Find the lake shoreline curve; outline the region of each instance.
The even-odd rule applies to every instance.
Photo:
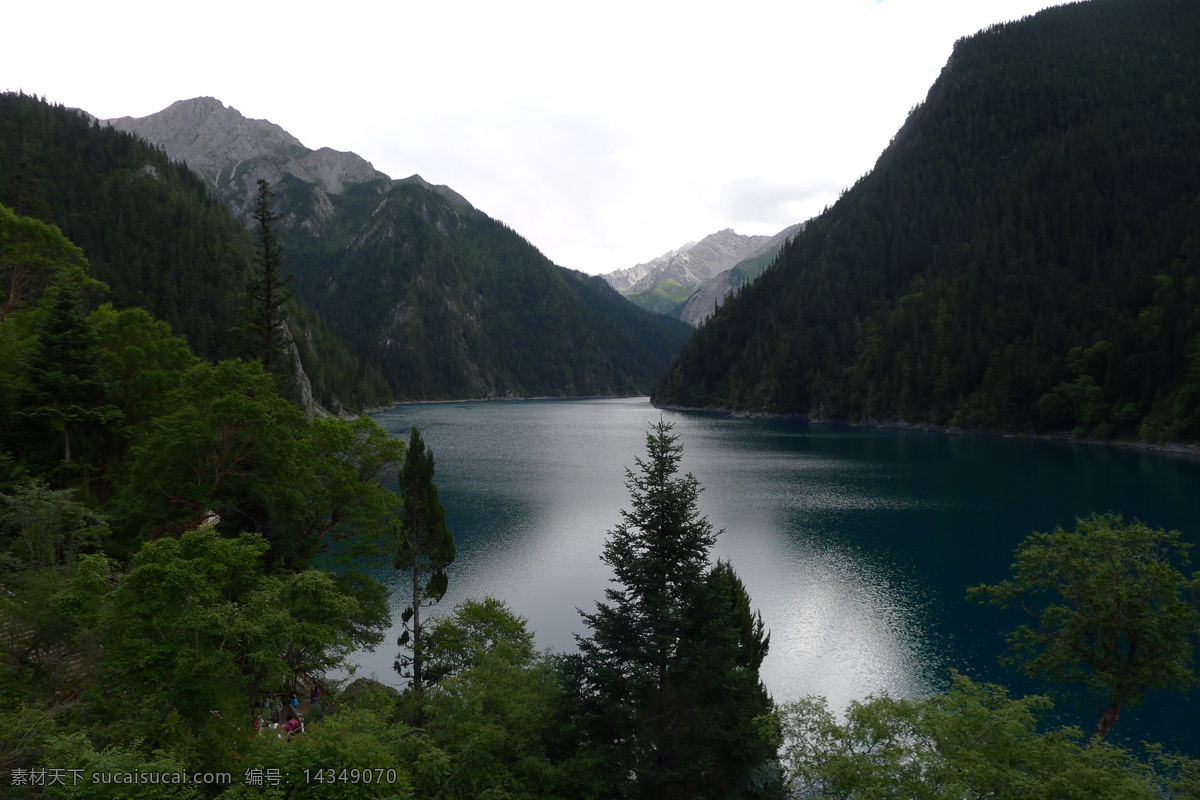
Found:
[[[698,408],[674,405],[652,404],[658,409],[672,411],[700,411],[723,414],[736,418],[759,419],[793,419],[817,425],[829,425],[890,430],[916,431],[954,436],[987,436],[1011,438],[1037,439],[1077,444],[1112,446],[1124,448],[1191,456],[1200,456],[1200,443],[1175,442],[1159,443],[1137,440],[1090,437],[1076,437],[1070,432],[1039,433],[1002,431],[941,425],[929,422],[914,423],[904,420],[879,420],[868,418],[856,421],[846,418],[827,417],[795,412],[771,412],[752,410],[739,410],[722,407]]]

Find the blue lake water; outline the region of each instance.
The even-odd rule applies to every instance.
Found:
[[[876,692],[915,698],[946,687],[951,670],[1007,685],[1020,694],[1040,689],[998,663],[1005,633],[1019,622],[1011,613],[965,601],[966,587],[1007,577],[1014,548],[1030,531],[1066,527],[1088,512],[1113,510],[1200,541],[1200,460],[1193,457],[1049,441],[996,437],[964,437],[807,424],[798,420],[742,419],[699,412],[659,412],[645,398],[566,401],[473,402],[403,405],[374,416],[377,422],[403,439],[415,424],[438,459],[436,480],[458,548],[447,595],[434,615],[469,597],[496,596],[528,620],[540,646],[560,651],[574,649],[573,633],[586,633],[576,608],[592,610],[610,576],[599,558],[605,538],[629,503],[623,472],[645,453],[645,432],[660,416],[673,423],[684,447],[683,467],[705,486],[700,507],[717,529],[724,529],[713,555],[733,562],[771,633],[771,649],[762,671],[763,681],[780,702],[816,693],[838,708]],[[1200,703],[1164,692],[1121,716],[1113,737],[1122,741],[1157,740],[1200,756],[1200,737],[1193,733]],[[396,632],[375,653],[356,653],[359,674],[398,684],[392,665]],[[1065,704],[1059,718],[1090,730],[1098,716],[1092,706]]]

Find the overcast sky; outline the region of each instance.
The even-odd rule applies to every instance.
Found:
[[[508,224],[562,265],[595,273],[632,265],[726,227],[744,234],[770,234],[818,213],[871,167],[913,106],[922,100],[959,39],[991,24],[1016,19],[1057,3],[1040,0],[793,0],[789,2],[445,2],[260,2],[148,3],[39,1],[7,4],[0,46],[0,88],[24,91],[104,117],[149,115],[180,99],[210,95],[250,117],[270,119],[308,145],[354,151],[396,179],[418,173],[431,182],[449,185],[486,213]]]

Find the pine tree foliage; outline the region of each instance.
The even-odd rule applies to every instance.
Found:
[[[700,486],[693,475],[677,476],[683,449],[668,423],[661,421],[647,434],[647,459],[636,458],[636,470],[626,470],[631,506],[607,541],[602,560],[614,570],[613,584],[594,613],[582,614],[592,635],[577,638],[579,653],[568,662],[584,716],[582,723],[592,744],[606,754],[613,794],[632,797],[745,797],[778,795],[781,784],[774,753],[778,743],[758,719],[771,713],[772,704],[757,677],[769,641],[756,614],[751,614],[744,588],[727,563],[708,569],[708,554],[717,536],[697,508]]]
[[[403,632],[396,643],[407,650],[399,655],[394,665],[397,672],[410,679],[413,688],[420,692],[428,681],[425,672],[425,623],[421,618],[421,611],[437,602],[444,596],[448,582],[446,569],[455,559],[455,547],[452,535],[445,522],[445,510],[439,500],[434,482],[435,463],[432,451],[426,447],[415,425],[412,429],[399,481],[404,504],[398,535],[399,540],[395,558],[395,569],[409,571],[411,580],[411,602],[402,613]]]
[[[100,355],[97,332],[86,315],[78,288],[70,282],[57,285],[47,292],[45,315],[39,324],[28,370],[28,392],[17,419],[57,434],[62,444],[62,463],[72,463],[72,433],[78,439],[120,420],[122,415],[115,405],[107,401],[107,387],[99,370]]]
[[[266,179],[259,179],[257,183],[257,203],[252,215],[257,225],[257,251],[254,261],[254,268],[246,287],[248,306],[246,310],[248,347],[252,357],[259,359],[268,373],[273,372],[279,364],[286,346],[284,305],[292,298],[287,286],[291,276],[282,275],[280,269],[284,259],[281,246],[275,234],[274,227],[278,217],[271,206],[272,191]]]

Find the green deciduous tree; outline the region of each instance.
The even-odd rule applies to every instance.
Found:
[[[290,570],[303,570],[319,557],[329,557],[353,571],[370,561],[389,558],[395,550],[393,523],[400,511],[400,501],[388,486],[404,457],[404,443],[392,438],[369,418],[306,420],[301,412],[277,393],[273,380],[257,362],[229,361],[215,365],[200,363],[182,375],[178,389],[160,403],[171,411],[150,423],[130,467],[130,479],[119,498],[119,516],[142,537],[174,534],[198,524],[213,513],[222,517],[222,529],[263,531],[271,543],[270,559]]]
[[[410,678],[414,689],[421,692],[427,680],[424,671],[424,624],[421,619],[421,609],[439,601],[447,589],[446,567],[455,559],[455,547],[452,535],[445,523],[445,510],[438,499],[436,486],[433,481],[435,466],[433,452],[426,447],[415,425],[411,433],[399,482],[404,505],[398,533],[399,540],[395,560],[395,568],[411,572],[411,602],[402,615],[404,630],[398,640],[399,645],[410,650],[400,654],[394,665],[398,673]]]
[[[406,800],[434,797],[447,760],[423,735],[395,721],[396,691],[377,684],[352,693],[344,693],[333,708],[308,714],[305,734],[282,738],[273,730],[249,740],[231,786],[218,796],[220,800]],[[298,776],[274,786],[268,775],[275,771],[284,776]]]
[[[187,730],[229,736],[242,721],[249,699],[293,682],[299,675],[320,674],[338,663],[353,645],[373,642],[356,623],[361,606],[333,575],[314,569],[283,575],[265,575],[261,562],[270,545],[258,534],[246,533],[227,539],[207,525],[173,538],[162,538],[146,544],[132,559],[130,573],[116,578],[116,587],[102,598],[98,619],[105,635],[107,699],[118,704],[108,712],[126,720],[130,733],[160,743],[171,734],[172,718]],[[79,571],[86,584],[64,594],[64,602],[77,609],[75,600],[94,584],[95,569]],[[88,557],[90,568],[98,557]]]
[[[64,564],[73,566],[82,549],[97,545],[108,533],[107,523],[100,515],[76,501],[73,490],[52,490],[43,483],[32,481],[19,486],[10,495],[0,494],[0,525],[12,530],[18,542],[18,550],[31,568],[38,569]]]
[[[212,514],[219,514],[228,528],[257,531],[270,527],[273,519],[293,517],[299,512],[305,468],[303,438],[306,423],[302,413],[275,392],[273,381],[257,363],[229,361],[214,365],[201,362],[184,374],[174,397],[175,411],[155,420],[130,469],[130,480],[118,498],[119,514],[127,530],[146,538],[178,533],[199,524]]]
[[[31,217],[22,217],[0,204],[0,322],[9,314],[33,307],[44,290],[57,281],[67,280],[85,282],[88,265],[82,251],[67,239],[56,226]]]
[[[308,423],[303,472],[294,476],[294,480],[304,480],[304,489],[299,513],[288,524],[291,553],[288,559],[299,565],[307,565],[319,555],[334,555],[343,567],[392,555],[394,547],[393,522],[403,512],[400,498],[388,485],[399,473],[405,457],[405,443],[393,437],[367,416],[350,421],[337,418],[316,419]]]
[[[1091,800],[1095,798],[1145,800],[1161,797],[1153,777],[1124,751],[1108,745],[1088,746],[1086,736],[1076,728],[1041,733],[1040,724],[1053,704],[1045,697],[1009,698],[1002,687],[975,683],[958,675],[951,691],[918,701],[880,697],[850,704],[841,723],[821,698],[808,698],[785,706],[781,711],[785,741],[783,756],[794,796],[849,800],[853,798],[920,798],[924,800],[961,800],[965,798],[994,798],[998,800]]]
[[[139,308],[116,310],[107,302],[91,314],[89,320],[96,330],[101,351],[100,369],[103,377],[110,389],[111,398],[123,415],[123,422],[131,435],[142,432],[152,418],[170,410],[164,400],[178,387],[183,373],[197,362],[183,337],[174,335],[169,325]]]
[[[503,602],[488,597],[482,601],[466,601],[449,617],[441,620],[430,630],[427,646],[427,674],[440,676],[439,682],[427,692],[430,718],[425,731],[448,759],[448,768],[436,796],[466,800],[483,797],[541,798],[558,797],[580,799],[590,795],[587,776],[581,773],[577,757],[559,747],[566,724],[566,705],[560,675],[551,656],[537,651],[525,620],[513,614]]]
[[[768,645],[760,623],[751,613],[744,589],[727,564],[708,570],[708,552],[716,538],[709,523],[696,509],[700,487],[693,475],[677,476],[682,450],[668,423],[660,421],[647,435],[648,459],[635,459],[639,471],[626,470],[632,510],[622,512],[622,522],[610,533],[602,560],[614,569],[614,585],[594,613],[583,615],[592,636],[577,638],[579,653],[568,661],[590,743],[607,754],[612,790],[622,797],[768,796],[779,792],[778,774],[772,782],[773,737],[767,727],[755,727],[751,720],[772,710],[756,672]],[[735,721],[735,731],[711,731],[711,725]],[[727,750],[730,740],[741,737],[734,751]]]
[[[1009,636],[1013,662],[1022,664],[1029,676],[1081,686],[1099,702],[1100,716],[1093,737],[1101,741],[1113,726],[1122,708],[1136,706],[1147,691],[1166,688],[1184,689],[1194,682],[1193,660],[1200,617],[1196,609],[1200,577],[1186,577],[1180,570],[1188,565],[1188,545],[1180,542],[1180,532],[1152,528],[1138,521],[1126,524],[1119,515],[1108,513],[1078,519],[1075,531],[1068,532],[1059,527],[1049,533],[1034,533],[1017,548],[1013,578],[994,585],[980,585],[971,589],[968,596],[1021,611],[1034,621],[1020,626]]]

